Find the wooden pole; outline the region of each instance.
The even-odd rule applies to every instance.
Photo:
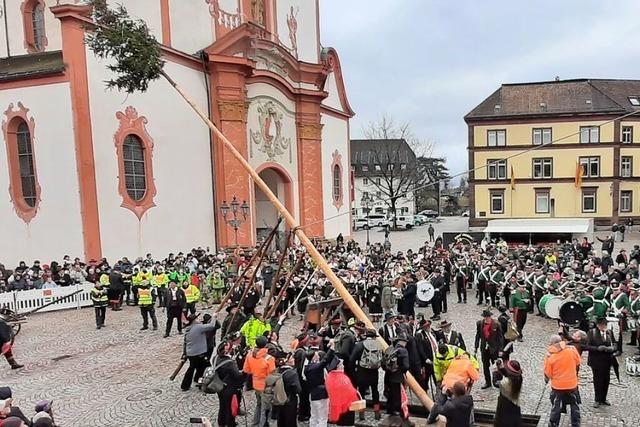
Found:
[[[293,231],[314,261],[331,283],[357,319],[363,322],[368,329],[376,329],[374,325],[341,282],[326,261],[300,227],[300,225],[263,180],[242,155],[209,118],[207,113],[198,106],[192,99],[166,72],[162,71],[162,75],[193,109],[215,134],[217,138],[250,175],[255,183],[276,208],[285,220],[287,224]],[[406,383],[417,396],[423,405],[429,410],[433,407],[433,402],[411,374],[406,372]],[[376,340],[382,350],[386,349],[388,345],[382,337],[378,336]]]
[[[292,232],[289,230],[286,241],[286,245],[281,255],[278,263],[278,267],[274,278],[273,279],[269,295],[266,306],[269,306],[275,292],[275,289],[280,278],[284,261],[288,252],[289,247],[291,243]]]
[[[282,217],[279,217],[278,222],[250,260],[247,266],[235,281],[231,288],[223,298],[217,308],[216,313],[221,312],[237,287],[241,283],[247,272],[254,262],[268,246],[272,238],[279,226],[282,220]]]
[[[292,281],[293,277],[302,264],[304,259],[304,254],[301,254],[293,268],[290,272],[283,286],[275,300],[274,304],[270,307],[268,313],[265,317],[265,321],[268,321],[272,317],[278,306],[281,302],[287,289]]]
[[[256,265],[249,280],[246,284],[240,299],[238,303],[238,309],[241,309],[250,288],[253,286],[256,276],[268,247],[276,233],[270,233],[269,237],[265,240],[266,244],[262,246],[262,250],[259,257]],[[228,325],[232,325],[238,311],[235,311],[232,316]],[[277,225],[273,230],[277,230]]]

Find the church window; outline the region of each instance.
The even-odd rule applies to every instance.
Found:
[[[25,43],[25,47],[29,53],[35,53],[44,51],[47,45],[47,41],[45,29],[45,10],[46,6],[43,0],[25,0],[22,4],[21,8],[23,16],[23,20]]]
[[[128,194],[133,200],[138,201],[142,199],[146,192],[146,184],[145,163],[144,159],[145,155],[142,143],[136,135],[130,134],[125,139],[123,146],[123,156],[125,175],[125,184]]]
[[[153,166],[152,159],[154,143],[151,137],[146,130],[147,118],[139,115],[134,107],[130,106],[123,112],[118,112],[116,115],[121,125],[114,136],[118,161],[118,190],[122,198],[121,206],[134,212],[140,220],[147,210],[155,206],[154,200],[156,189],[153,174]]]
[[[17,215],[28,224],[36,215],[40,199],[40,187],[38,182],[34,148],[34,133],[35,123],[33,118],[28,118],[28,109],[18,102],[18,109],[15,111],[12,103],[5,112],[6,119],[2,123],[8,162],[8,168],[10,184],[9,189],[11,198]]]

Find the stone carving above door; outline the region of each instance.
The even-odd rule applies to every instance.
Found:
[[[258,119],[259,131],[250,130],[250,134],[251,144],[256,146],[257,150],[264,153],[270,161],[283,154],[288,150],[291,158],[291,138],[283,135],[283,121],[284,115],[275,102],[270,101],[258,102],[257,113],[258,111]]]

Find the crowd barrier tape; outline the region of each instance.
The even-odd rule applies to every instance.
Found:
[[[72,286],[47,289],[38,289],[0,293],[0,307],[8,308],[17,313],[26,313],[51,302],[56,299],[70,295],[77,291],[81,291],[75,295],[39,310],[39,312],[45,312],[54,311],[91,306],[92,302],[90,296],[90,292],[94,285],[88,282]]]

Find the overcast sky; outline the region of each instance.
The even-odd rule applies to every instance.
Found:
[[[410,122],[417,137],[435,143],[434,155],[446,157],[452,175],[467,168],[467,129],[462,117],[504,83],[576,78],[617,78],[640,79],[640,0],[618,0],[614,2],[598,0],[485,0],[321,0],[321,44],[336,48],[340,57],[350,103],[356,114],[351,124],[352,139],[362,137],[362,127],[386,113],[399,122]]]

